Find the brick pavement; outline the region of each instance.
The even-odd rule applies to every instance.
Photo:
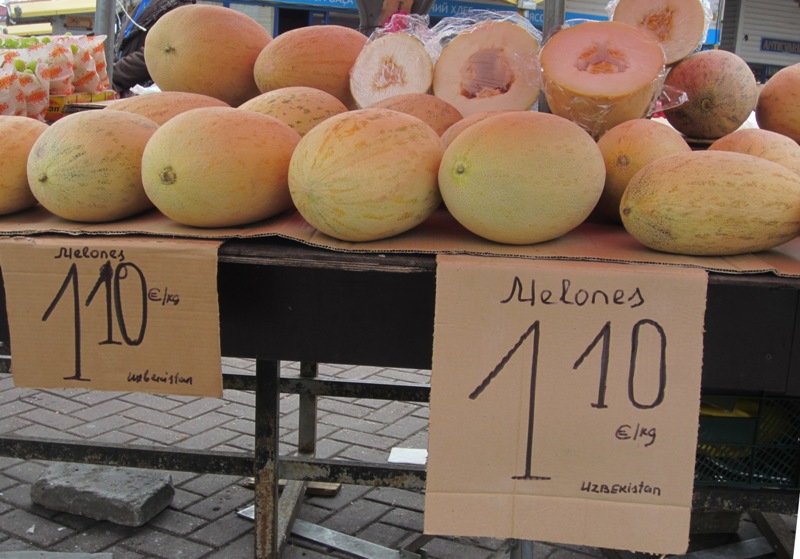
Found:
[[[171,472],[176,493],[171,505],[143,527],[131,528],[48,510],[30,502],[30,486],[47,466],[45,461],[27,461],[0,456],[0,551],[38,550],[92,553],[112,553],[115,559],[236,559],[253,557],[254,524],[236,513],[251,503],[252,494],[247,477]],[[74,390],[35,390],[15,388],[10,374],[0,372],[0,433],[66,440],[220,451],[253,451],[254,399],[251,393],[225,389],[223,398],[197,398]],[[392,447],[426,448],[428,408],[425,404],[364,399],[318,399],[318,457],[385,462]],[[306,496],[297,514],[300,519],[394,549],[408,545],[421,534],[424,496],[419,492],[391,488],[343,485],[335,496]],[[493,559],[509,556],[506,542],[488,538],[436,538],[423,547],[431,559]],[[319,365],[319,376],[405,382],[428,382],[428,371]],[[296,449],[299,398],[294,395],[281,395],[280,454],[292,454]],[[604,557],[599,549],[535,543],[532,554],[538,559],[584,559]],[[292,535],[282,556],[286,559],[336,557],[349,557]],[[252,375],[256,365],[250,360],[224,359],[225,370]],[[298,363],[284,363],[286,373],[299,372]]]

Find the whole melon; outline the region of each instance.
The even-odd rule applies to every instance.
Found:
[[[74,113],[57,120],[42,133],[33,145],[27,163],[27,173],[32,192],[41,205],[54,214],[65,219],[82,222],[110,222],[134,215],[152,207],[143,189],[141,171],[142,154],[150,138],[158,128],[157,124],[143,116],[122,111],[93,110]]]
[[[151,93],[124,98],[116,101],[106,106],[105,110],[120,110],[139,114],[146,117],[160,125],[176,115],[191,109],[206,106],[229,106],[225,101],[205,95],[194,93],[174,91],[159,91]]]
[[[279,35],[261,50],[257,58],[253,70],[256,83],[261,93],[289,86],[305,86],[323,90],[339,99],[349,109],[357,107],[350,91],[350,72],[367,41],[367,37],[353,29],[338,25],[316,25],[289,30]]]
[[[145,191],[154,204],[164,215],[181,224],[197,227],[233,227],[269,218],[290,208],[292,204],[288,189],[287,177],[290,158],[301,136],[289,126],[276,118],[256,112],[227,107],[206,107],[191,110],[178,115],[160,127],[148,143],[142,157],[142,175]]]
[[[543,242],[562,236],[583,222],[589,215],[602,193],[605,176],[603,158],[595,141],[577,124],[553,114],[527,111],[513,111],[490,116],[468,127],[455,138],[444,153],[439,173],[439,183],[444,203],[455,219],[476,235],[495,242],[521,245]]]
[[[475,113],[467,117],[461,119],[452,124],[445,132],[441,134],[443,148],[446,149],[455,137],[456,137],[464,130],[473,124],[495,114],[506,112],[505,110],[496,110],[494,111],[490,111]]]
[[[437,180],[437,173],[442,153],[439,136],[427,125],[416,117],[388,109],[366,108],[336,115],[319,124],[303,137],[292,156],[289,172],[289,187],[295,206],[308,223],[323,233],[340,240],[358,242],[387,238],[412,229],[428,218],[441,203]]]
[[[327,92],[314,88],[303,86],[288,86],[263,93],[239,106],[240,109],[256,111],[277,118],[290,126],[302,136],[306,134],[313,127],[331,116],[347,111],[347,107],[338,99]]]
[[[687,56],[701,46],[705,38],[708,22],[712,15],[703,0],[618,0],[614,6],[612,20],[638,27],[653,34],[662,46],[666,56],[666,65],[671,65]]]
[[[248,15],[230,8],[207,4],[187,4],[167,12],[153,24],[146,37],[144,52],[147,68],[155,84],[163,91],[179,91],[202,94],[217,98],[232,106],[237,106],[259,94],[253,75],[254,64],[261,51],[271,40],[271,35],[262,25]]]
[[[650,33],[623,23],[612,21],[587,21],[558,30],[542,47],[541,58],[543,90],[550,111],[583,126],[594,138],[599,138],[607,130],[624,121],[648,116],[660,91],[664,66],[664,50]]]
[[[464,117],[479,112],[503,109],[525,110],[532,107],[538,99],[540,87],[538,57],[540,48],[538,39],[530,30],[511,20],[505,19],[488,19],[468,26],[445,44],[434,65],[433,93],[456,108]]]
[[[669,123],[679,131],[690,138],[707,139],[717,139],[739,128],[747,119],[755,109],[758,95],[758,87],[754,76],[747,63],[740,57],[732,52],[721,50],[708,50],[698,52],[688,56],[672,67],[666,77],[664,86],[686,93],[687,101],[675,107],[665,109],[664,113]]]
[[[434,65],[432,58],[421,39],[409,33],[396,32],[380,35],[367,42],[353,65],[350,77],[350,90],[358,107],[363,108],[371,105],[383,99],[406,93],[430,93],[432,86]]]
[[[652,119],[634,119],[620,124],[607,131],[597,142],[604,159],[606,168],[606,178],[603,192],[593,213],[593,218],[621,225],[620,210],[620,200],[629,181],[639,170],[652,161],[668,154],[691,151],[690,146],[676,130],[667,124]]]
[[[783,134],[800,143],[800,62],[780,70],[767,81],[763,86],[758,97],[755,114],[756,120],[760,128]]]
[[[800,145],[790,138],[782,134],[758,128],[741,128],[713,142],[707,149],[729,151],[749,154],[779,163],[800,175]]]
[[[428,124],[440,136],[452,125],[463,118],[460,112],[450,104],[440,98],[424,93],[404,93],[375,102],[371,107],[378,108],[384,108],[394,110],[415,116]]]
[[[741,254],[770,249],[795,238],[800,232],[800,177],[781,165],[752,155],[722,151],[693,151],[666,156],[652,162],[639,171],[630,181],[621,201],[621,218],[627,231],[645,246],[668,253],[717,256]]]
[[[34,118],[19,116],[4,115],[0,117],[0,179],[0,215],[9,214],[33,207],[37,202],[31,191],[28,181],[27,170],[27,159],[34,143],[42,133],[48,129],[48,125]]]

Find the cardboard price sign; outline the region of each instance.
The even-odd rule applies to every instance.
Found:
[[[216,283],[218,242],[122,237],[110,238],[20,237],[0,239],[0,261],[5,285],[12,355],[12,373],[16,386],[35,388],[73,388],[221,397],[222,387],[218,300]]]
[[[698,269],[566,261],[550,261],[441,255],[438,260],[426,498],[425,531],[430,534],[512,538],[659,553],[685,553],[688,542],[698,424],[707,274]]]

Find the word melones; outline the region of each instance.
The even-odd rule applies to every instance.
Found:
[[[60,247],[54,259],[94,259],[115,260],[121,262],[125,261],[124,249],[101,249],[86,247],[78,248],[64,247]]]
[[[560,288],[554,289],[537,289],[536,279],[532,278],[530,282],[529,291],[525,293],[525,286],[519,277],[515,275],[509,295],[499,302],[503,304],[511,302],[525,302],[533,306],[538,303],[546,305],[561,304],[581,307],[587,305],[612,305],[627,306],[634,308],[641,306],[645,301],[640,288],[636,287],[632,292],[621,289],[606,290],[596,289],[573,288],[571,280],[565,278],[561,280]]]

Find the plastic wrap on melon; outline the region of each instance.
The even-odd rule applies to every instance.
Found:
[[[610,0],[606,7],[606,12],[610,20],[628,24],[649,32],[661,43],[666,55],[665,65],[669,66],[701,48],[705,42],[709,28],[714,16],[709,0]]]
[[[433,93],[456,107],[464,116],[494,110],[528,110],[534,107],[538,99],[541,83],[539,72],[539,51],[541,43],[541,33],[525,18],[515,12],[506,11],[472,10],[457,16],[444,18],[431,29],[440,52],[434,67]]]
[[[434,59],[437,55],[429,26],[429,20],[427,15],[396,13],[389,18],[384,26],[377,28],[368,39],[350,71],[350,91],[360,109],[394,96],[411,93],[429,93],[432,87]]]
[[[646,117],[657,109],[666,72],[664,52],[659,43],[648,33],[625,24],[609,21],[570,20],[553,32],[545,42],[540,55],[543,88],[549,111],[577,123],[597,139],[607,130],[627,120]]]

